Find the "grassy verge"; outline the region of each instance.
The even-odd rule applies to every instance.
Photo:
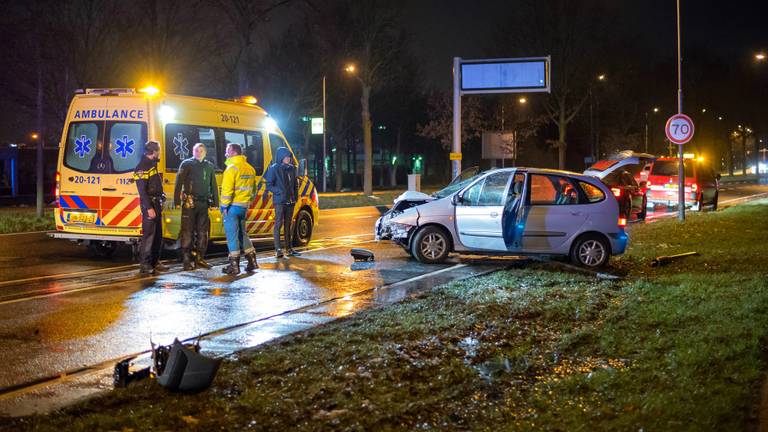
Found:
[[[25,208],[23,209],[4,209],[0,210],[0,234],[36,231],[51,230],[55,229],[55,225],[53,217],[53,210],[49,209],[45,209],[43,217],[37,218],[35,208]]]
[[[762,347],[768,335],[768,236],[764,227],[768,204],[738,206],[712,214],[691,215],[683,226],[671,219],[632,228],[629,253],[615,260],[615,269],[629,276],[623,281],[605,281],[540,266],[502,271],[489,276],[439,287],[424,295],[390,307],[369,311],[262,347],[224,365],[212,389],[197,395],[171,395],[150,381],[50,416],[16,420],[8,427],[42,430],[149,430],[412,430],[416,429],[469,430],[735,430],[753,426],[764,364]],[[657,269],[648,266],[653,256],[697,249],[702,254]]]
[[[319,200],[321,209],[329,209],[353,207],[372,206],[391,206],[395,198],[402,194],[405,190],[387,191],[375,192],[374,197],[366,196],[361,193],[353,194],[325,195],[321,195]],[[425,188],[422,191],[428,194],[433,192],[439,188]]]

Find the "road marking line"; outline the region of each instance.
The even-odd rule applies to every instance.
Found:
[[[77,272],[66,273],[51,275],[27,278],[0,282],[0,287],[11,285],[15,285],[21,283],[44,280],[49,279],[64,278],[87,275],[95,275],[109,272],[117,270],[122,270],[132,268],[138,266],[138,264],[130,264],[119,266],[99,269],[85,270]]]
[[[720,202],[719,204],[725,204],[737,201],[744,200],[748,200],[751,198],[755,198],[764,196],[768,196],[768,192],[764,192],[766,193],[760,193],[742,197],[732,199]]]

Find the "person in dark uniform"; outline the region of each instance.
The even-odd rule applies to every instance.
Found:
[[[264,180],[266,184],[266,190],[273,194],[274,216],[275,224],[273,230],[274,241],[277,258],[283,258],[284,254],[291,256],[299,256],[300,252],[293,250],[293,233],[291,224],[295,206],[298,196],[298,184],[296,168],[293,164],[293,157],[288,147],[279,147],[276,151],[274,162],[268,169],[264,176]],[[282,249],[280,236],[281,226],[283,230],[285,242],[285,250]]]
[[[144,147],[144,155],[136,167],[133,177],[138,189],[142,214],[142,238],[140,246],[140,274],[154,274],[160,271],[165,271],[169,269],[159,262],[162,236],[162,205],[164,198],[161,178],[156,166],[159,160],[160,148],[158,143],[154,141],[148,141]]]
[[[192,259],[194,255],[194,265],[208,269],[212,267],[203,258],[207,249],[209,236],[210,222],[208,211],[209,207],[218,207],[218,195],[214,165],[209,161],[205,159],[207,150],[204,144],[198,142],[193,148],[193,157],[183,160],[179,167],[174,190],[174,206],[182,206],[180,240],[183,257],[184,270],[190,270],[194,268]]]

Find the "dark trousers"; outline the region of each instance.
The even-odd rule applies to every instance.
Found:
[[[153,219],[149,219],[146,208],[142,207],[142,238],[140,246],[140,264],[144,267],[153,267],[158,263],[160,256],[162,240],[162,222],[161,205],[158,203],[153,203],[152,205],[157,216]]]
[[[194,208],[182,208],[181,215],[181,226],[180,245],[184,254],[189,255],[193,249],[200,257],[204,256],[207,249],[209,236],[210,222],[208,211],[208,202],[204,201],[196,200]]]
[[[275,223],[273,231],[274,242],[276,251],[282,249],[281,244],[280,231],[282,226],[284,232],[285,246],[285,250],[291,250],[293,237],[292,226],[292,220],[295,204],[276,204],[274,209],[275,211]]]

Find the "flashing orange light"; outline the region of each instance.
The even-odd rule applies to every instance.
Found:
[[[619,217],[618,222],[618,226],[621,227],[626,227],[627,223],[627,218],[623,217]]]
[[[242,96],[240,99],[241,102],[244,103],[248,104],[253,105],[257,104],[258,101],[256,97],[251,95],[246,95],[248,96]]]
[[[611,188],[611,191],[615,197],[619,197],[621,196],[622,190],[619,188]]]
[[[154,96],[159,93],[159,89],[151,85],[149,85],[145,87],[140,89],[139,92],[144,93],[149,96]]]
[[[60,192],[60,184],[61,176],[60,172],[57,171],[55,175],[55,203],[57,207],[59,206]]]

